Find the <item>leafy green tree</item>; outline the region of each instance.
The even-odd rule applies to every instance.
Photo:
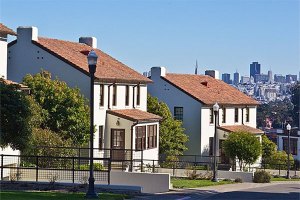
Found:
[[[284,151],[276,151],[275,154],[273,154],[270,160],[269,165],[270,163],[270,168],[275,169],[287,169],[288,156],[286,152]],[[293,166],[294,164],[294,160],[292,155],[290,153],[290,165]]]
[[[300,126],[299,122],[300,123],[299,119],[300,113],[300,93],[299,95],[300,91],[300,82],[297,82],[291,89],[292,96],[291,100],[293,105],[293,110],[292,114],[293,120],[293,125],[299,127],[300,127]]]
[[[233,160],[238,159],[239,166],[241,170],[244,170],[245,166],[248,165],[253,164],[259,157],[261,153],[261,145],[259,139],[254,135],[248,132],[245,132],[241,131],[239,132],[234,132],[229,134],[228,139],[223,142],[223,147],[226,155],[232,159]]]
[[[72,139],[65,140],[57,134],[51,131],[52,130],[37,128],[33,128],[33,130],[27,145],[22,154],[25,155],[33,155],[53,157],[70,157],[75,155],[75,150],[66,148],[55,148],[58,147],[68,147],[72,145]],[[50,167],[55,168],[71,166],[73,160],[69,159],[49,158],[45,157],[41,157],[39,160],[39,167]],[[36,164],[36,160],[31,158],[24,157],[22,159],[23,163],[29,163]]]
[[[31,133],[32,127],[30,124],[31,116],[30,103],[23,92],[20,91],[20,86],[13,84],[8,84],[2,79],[0,79],[0,98],[1,104],[0,108],[1,112],[1,117],[0,146],[5,147],[9,145],[14,149],[23,150],[25,147]]]
[[[62,139],[66,140],[71,139],[73,145],[81,145],[86,142],[87,142],[89,134],[89,108],[86,104],[86,100],[80,92],[78,88],[75,89],[68,87],[66,83],[57,79],[53,80],[51,78],[51,74],[46,71],[42,71],[35,75],[26,75],[23,80],[24,84],[31,88],[31,93],[34,99],[42,108],[42,112],[43,120],[39,127],[43,129],[48,129],[53,132],[57,133]]]
[[[265,135],[263,135],[262,138],[262,156],[263,162],[268,163],[269,163],[272,157],[277,151],[277,147],[275,143],[268,139],[269,138]]]
[[[182,122],[174,119],[167,105],[163,102],[159,102],[157,98],[155,97],[151,97],[149,94],[147,98],[147,103],[148,107],[147,108],[148,112],[161,116],[163,118],[161,122],[160,122],[159,145],[159,150],[160,154],[164,154],[167,156],[182,155],[185,150],[187,150],[187,148],[184,144],[188,141],[188,137],[184,132],[184,128],[182,128]]]

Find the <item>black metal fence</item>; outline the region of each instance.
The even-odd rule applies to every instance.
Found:
[[[34,155],[36,156],[20,155],[5,155],[1,154],[1,180],[6,180],[17,181],[19,180],[30,181],[57,182],[61,182],[80,183],[84,184],[88,182],[89,172],[89,158],[85,157],[68,157],[46,156],[42,156]],[[111,164],[110,159],[106,158],[94,158],[94,176],[96,183],[110,184],[110,178]],[[83,160],[85,164],[81,164]]]

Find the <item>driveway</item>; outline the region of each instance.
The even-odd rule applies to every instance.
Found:
[[[166,193],[150,195],[139,196],[133,199],[136,200],[146,200],[150,199],[161,200],[205,200],[261,200],[286,200],[300,200],[300,182],[294,182],[279,182],[262,184],[256,183],[250,183],[232,184],[216,186],[205,187],[192,189],[177,189]]]

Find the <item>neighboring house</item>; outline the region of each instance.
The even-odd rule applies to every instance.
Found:
[[[15,32],[7,27],[1,23],[0,24],[0,78],[3,78],[5,84],[19,84],[9,80],[7,80],[7,39],[8,35],[12,35],[15,36],[16,34]],[[18,150],[14,150],[9,146],[5,148],[0,148],[0,155],[16,155],[16,156],[20,155],[20,151]],[[18,159],[15,157],[5,157],[5,160],[3,157],[3,164],[1,161],[1,165],[6,166],[16,166],[18,163]],[[4,169],[3,172],[3,177],[8,177],[10,173],[9,169]],[[21,86],[21,90],[27,90],[28,88],[23,85],[19,85]]]
[[[294,159],[300,161],[300,131],[297,129],[292,129],[290,133],[290,153],[292,154]],[[277,135],[277,142],[278,150],[282,151],[283,149],[287,154],[288,152],[288,133],[286,129],[285,131],[281,131],[284,133]]]
[[[148,90],[151,95],[166,103],[170,109],[175,119],[181,120],[185,129],[185,133],[189,136],[189,141],[187,144],[188,149],[184,155],[196,155],[207,156],[212,154],[215,125],[213,109],[213,105],[217,102],[220,107],[217,128],[217,132],[219,140],[217,144],[222,163],[226,163],[227,159],[219,146],[229,133],[236,131],[246,131],[260,136],[263,132],[256,128],[256,108],[259,103],[238,90],[222,81],[206,75],[179,74],[167,73],[165,67],[152,67],[150,79],[155,83],[148,86]]]
[[[147,112],[147,84],[153,82],[150,80],[97,48],[97,40],[93,37],[81,37],[78,42],[71,42],[62,40],[38,37],[38,29],[35,27],[20,27],[16,30],[18,35],[17,39],[9,44],[8,59],[8,77],[15,81],[21,81],[26,74],[35,74],[41,71],[41,69],[51,72],[52,76],[64,81],[71,87],[78,87],[87,99],[90,97],[90,80],[87,60],[87,56],[90,51],[94,49],[99,58],[97,64],[94,86],[94,120],[97,130],[94,135],[94,145],[100,152],[96,151],[95,156],[103,153],[102,149],[113,149],[112,154],[113,159],[131,159],[135,158],[135,154],[140,154],[137,150],[142,150],[145,159],[158,159],[159,120],[162,119],[158,116]]]

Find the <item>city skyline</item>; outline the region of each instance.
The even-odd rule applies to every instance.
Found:
[[[29,0],[25,2],[17,0],[1,0],[0,21],[15,30],[19,26],[36,26],[39,30],[39,35],[51,38],[58,38],[71,41],[78,41],[79,36],[95,36],[98,40],[98,47],[141,73],[149,70],[154,66],[166,66],[173,73],[194,73],[197,59],[198,65],[198,74],[204,74],[205,70],[213,69],[218,70],[220,74],[227,73],[232,74],[237,71],[243,76],[249,76],[249,65],[253,62],[259,62],[261,66],[261,73],[266,74],[269,69],[275,74],[299,74],[300,63],[299,14],[299,1],[295,0],[279,1],[268,0],[264,1],[241,1],[237,0],[217,1],[128,1],[87,1]]]

